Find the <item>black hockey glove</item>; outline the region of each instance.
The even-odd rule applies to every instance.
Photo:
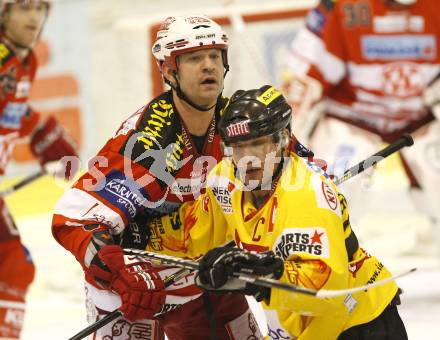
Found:
[[[215,290],[219,292],[231,292],[240,293],[253,296],[259,301],[270,298],[270,288],[258,286],[235,278],[232,273],[243,273],[261,276],[266,276],[271,275],[272,278],[278,279],[282,276],[284,268],[284,264],[282,260],[274,255],[271,251],[260,253],[249,252],[238,248],[225,246],[212,249],[200,260],[198,277],[196,281],[199,287],[206,290]]]

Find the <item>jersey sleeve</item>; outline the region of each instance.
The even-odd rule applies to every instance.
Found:
[[[309,251],[299,251],[289,255],[285,260],[285,269],[281,281],[315,290],[336,290],[356,287],[388,278],[392,275],[388,270],[376,257],[369,254],[359,246],[358,240],[351,227],[347,203],[344,196],[339,192],[334,184],[322,176],[313,176],[312,184],[315,188],[316,199],[319,209],[315,210],[316,214],[313,219],[313,232],[308,243],[316,246],[312,249],[319,250],[319,255]],[[337,338],[342,331],[356,325],[371,321],[371,316],[382,312],[390,302],[397,292],[397,286],[395,282],[390,282],[369,290],[332,298],[318,298],[306,295],[286,293],[280,290],[272,290],[270,298],[267,304],[267,308],[277,310],[280,321],[284,328],[300,339],[318,339],[324,332],[331,338]],[[274,245],[275,252],[280,245],[283,240],[282,236]]]
[[[150,232],[150,241],[147,246],[147,250],[159,252],[174,256],[185,257],[196,259],[205,254],[208,250],[221,245],[233,238],[228,232],[227,224],[222,212],[216,201],[211,189],[207,188],[206,192],[200,196],[196,201],[185,203],[175,212],[155,219],[149,224]]]
[[[341,289],[348,288],[349,282],[348,261],[346,247],[346,241],[349,237],[351,229],[344,232],[344,225],[348,219],[347,208],[343,212],[336,187],[322,176],[316,176],[311,180],[316,182],[316,186],[322,185],[323,190],[317,193],[317,201],[327,198],[335,209],[321,209],[320,215],[313,218],[313,228],[314,232],[309,243],[314,245],[314,251],[297,251],[285,258],[285,269],[281,281],[288,283],[315,290],[326,289]],[[344,297],[328,298],[323,299],[301,294],[293,294],[278,290],[272,290],[268,309],[289,310],[299,317],[305,314],[315,317],[326,316],[330,314],[343,317],[346,313],[344,302]],[[304,323],[299,321],[295,323],[289,322],[292,333],[299,335],[304,327]],[[286,238],[281,235],[273,246],[275,251],[283,247]],[[320,193],[324,197],[319,197]]]
[[[301,28],[292,43],[288,59],[286,65],[286,72],[297,78],[303,79],[308,77],[319,81],[322,86],[322,94],[325,95],[332,87],[340,82],[346,74],[344,39],[341,30],[341,18],[339,12],[339,7],[337,1],[322,0],[318,6],[310,11],[307,16],[305,22],[305,27]]]
[[[129,157],[124,151],[131,132],[135,131],[135,127],[141,113],[138,113],[129,118],[93,159],[89,161],[89,169],[72,187],[66,191],[55,207],[52,225],[52,233],[56,240],[69,251],[73,253],[83,267],[88,267],[85,260],[92,233],[101,229],[108,229],[110,235],[114,236],[121,234],[131,219],[149,203],[155,204],[156,196],[159,190],[158,184],[153,175],[145,168]]]

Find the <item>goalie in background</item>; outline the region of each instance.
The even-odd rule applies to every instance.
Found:
[[[31,87],[37,68],[37,60],[32,50],[39,38],[49,12],[50,1],[37,1],[1,0],[0,5],[0,161],[0,175],[3,175],[15,143],[19,139],[29,136],[31,150],[38,159],[42,167],[50,162],[59,160],[65,156],[77,156],[76,147],[61,125],[52,116],[43,121],[40,115],[31,108],[27,103]],[[24,319],[26,292],[34,277],[35,268],[30,255],[26,248],[21,244],[18,230],[4,201],[0,196],[0,338],[19,339]],[[73,176],[76,169],[66,168],[63,175],[67,178]]]
[[[351,228],[346,199],[321,169],[292,151],[291,123],[292,111],[282,94],[272,87],[267,85],[258,89],[234,92],[219,124],[221,136],[230,157],[224,159],[209,175],[206,193],[200,196],[195,203],[184,204],[175,214],[157,219],[150,224],[151,234],[160,234],[162,247],[169,250],[174,246],[185,250],[189,257],[197,258],[208,251],[201,259],[197,282],[201,288],[220,293],[237,292],[252,296],[263,302],[269,330],[269,337],[273,339],[354,340],[366,339],[383,340],[407,340],[406,330],[395,305],[400,304],[399,289],[394,281],[368,290],[336,298],[322,299],[258,286],[233,278],[231,273],[243,271],[248,274],[269,275],[284,282],[312,289],[342,289],[360,286],[390,277],[390,273],[378,258],[369,254],[359,246],[357,238]],[[238,247],[222,246],[209,250],[225,241],[232,234]],[[173,230],[173,222],[177,219],[185,223],[177,230]]]
[[[377,187],[368,186],[372,191],[366,195],[364,190],[359,190],[359,183],[347,183],[344,187],[352,199],[351,208],[359,218],[370,211],[375,215],[382,212],[383,202],[395,202],[393,218],[399,213],[402,223],[409,220],[407,228],[400,227],[399,232],[413,230],[416,236],[412,238],[415,243],[406,247],[414,251],[425,251],[432,240],[425,240],[425,234],[432,238],[432,227],[440,224],[440,195],[437,189],[440,185],[440,114],[436,112],[435,106],[440,104],[440,13],[435,0],[396,0],[338,1],[324,0],[306,16],[306,24],[298,33],[291,46],[291,52],[286,64],[284,92],[295,109],[295,121],[301,121],[309,141],[309,145],[316,154],[329,162],[329,172],[340,176],[348,166],[364,158],[382,142],[390,143],[404,133],[409,133],[414,137],[415,145],[398,153],[409,182],[411,196],[402,195],[394,188],[386,192],[380,190],[384,183],[378,178]],[[423,219],[429,233],[424,232],[419,219],[417,225],[410,217]],[[407,211],[414,205],[419,216]]]

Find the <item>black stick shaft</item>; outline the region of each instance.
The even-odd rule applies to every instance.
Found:
[[[337,185],[342,183],[354,176],[362,172],[392,154],[398,151],[404,147],[413,145],[414,143],[412,138],[409,134],[405,134],[394,142],[383,149],[377,152],[373,155],[344,172],[342,176],[335,179],[334,182]]]
[[[275,287],[289,292],[306,294],[307,295],[316,295],[316,291],[306,288],[304,288],[275,280],[270,278],[262,277],[257,277],[244,273],[236,272],[238,273],[232,273],[233,276],[243,281],[249,282],[258,285],[271,288]],[[125,254],[141,256],[148,258],[153,264],[156,260],[159,265],[167,264],[179,266],[191,270],[198,270],[199,266],[198,262],[168,255],[133,249],[124,249]]]
[[[33,174],[25,178],[19,182],[8,188],[2,191],[0,191],[0,197],[4,197],[9,194],[18,190],[30,183],[45,175],[46,174],[43,170]]]

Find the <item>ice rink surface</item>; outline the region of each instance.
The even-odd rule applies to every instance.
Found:
[[[51,215],[41,215],[32,217],[22,218],[18,221],[23,241],[30,249],[37,267],[37,275],[28,297],[28,307],[23,335],[23,340],[40,339],[53,340],[68,339],[86,326],[82,284],[83,280],[81,269],[71,254],[66,251],[53,240],[50,231]],[[400,280],[399,284],[404,291],[402,298],[403,302],[400,312],[405,323],[411,340],[431,340],[439,339],[438,328],[440,321],[440,265],[435,252],[430,253],[397,255],[397,251],[385,251],[378,238],[371,246],[379,245],[379,250],[374,251],[393,272],[417,266],[419,268],[417,272]],[[261,326],[265,330],[263,311],[256,303],[251,302]]]

